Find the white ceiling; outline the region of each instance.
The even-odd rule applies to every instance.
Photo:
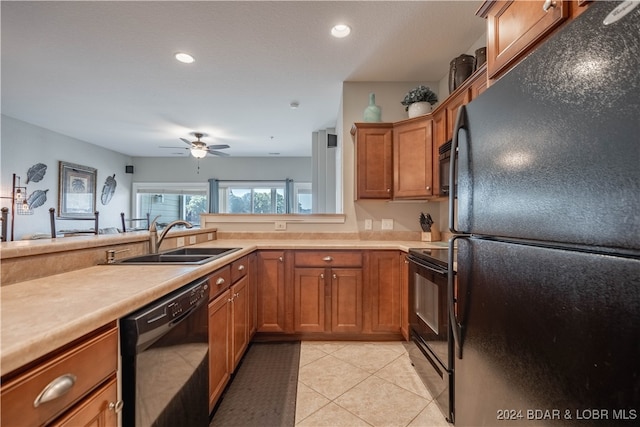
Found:
[[[227,143],[232,147],[226,150],[231,156],[266,156],[275,151],[282,156],[310,156],[311,132],[336,125],[343,81],[438,81],[447,75],[450,60],[464,52],[485,32],[485,21],[474,15],[481,1],[283,1],[195,1],[129,1],[50,2],[1,1],[1,30],[2,114],[132,156],[188,156],[188,150],[162,148],[158,146],[188,147],[177,138],[193,139],[191,132],[204,132],[206,144]],[[331,26],[340,22],[352,26],[352,35],[344,39],[330,37]],[[194,55],[196,62],[187,66],[172,58],[180,50]],[[289,108],[294,101],[300,104],[298,110]]]

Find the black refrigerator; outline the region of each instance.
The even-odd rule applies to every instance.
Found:
[[[457,288],[450,282],[450,314],[454,335],[455,426],[640,425],[640,10],[639,3],[595,2],[583,14],[554,35],[476,99],[459,110],[452,149],[458,151],[456,200],[450,199],[451,254],[457,245]]]

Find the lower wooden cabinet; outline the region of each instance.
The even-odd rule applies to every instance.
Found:
[[[368,311],[370,319],[370,332],[401,332],[402,324],[403,287],[402,274],[402,265],[403,257],[400,251],[368,251],[368,279],[367,288],[369,304]]]
[[[118,356],[118,330],[114,322],[45,357],[34,366],[14,376],[10,373],[2,377],[1,397],[2,409],[0,417],[2,426],[50,425],[79,425],[116,426],[117,413],[123,404],[117,401],[115,382]]]
[[[233,285],[230,290],[231,318],[232,316],[231,333],[232,343],[231,364],[232,372],[234,372],[248,345],[249,339],[249,284],[249,278],[245,276]]]
[[[212,411],[217,401],[221,395],[230,378],[231,372],[230,358],[231,350],[231,340],[230,336],[231,326],[231,306],[229,301],[231,292],[227,290],[210,302],[208,307],[209,325],[209,411]]]
[[[74,407],[62,417],[50,425],[53,427],[98,427],[117,426],[117,421],[119,408],[117,401],[117,381],[115,375],[111,379],[101,386],[79,404]]]
[[[358,333],[362,331],[363,320],[362,311],[362,298],[363,284],[361,268],[338,268],[296,267],[294,274],[294,332],[329,332],[338,333],[343,332]]]
[[[267,250],[258,252],[257,263],[257,272],[258,276],[257,291],[257,332],[273,332],[282,333],[287,331],[287,310],[285,304],[286,300],[285,289],[285,262],[286,252],[278,250]]]

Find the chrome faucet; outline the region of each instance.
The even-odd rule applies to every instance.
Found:
[[[158,253],[161,244],[170,229],[177,225],[183,225],[187,228],[191,228],[194,226],[189,222],[181,220],[177,220],[170,223],[164,228],[159,237],[157,233],[156,220],[160,217],[158,216],[153,219],[150,225],[149,229],[150,233],[149,248],[150,253],[154,254]]]

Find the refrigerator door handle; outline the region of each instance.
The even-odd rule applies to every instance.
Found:
[[[458,320],[455,313],[455,305],[456,303],[454,291],[454,256],[455,242],[457,239],[470,237],[467,235],[456,235],[449,240],[448,263],[448,284],[447,288],[448,294],[448,308],[450,323],[454,340],[455,353],[458,359],[462,359],[462,325]]]
[[[455,227],[455,200],[457,191],[456,178],[456,174],[457,168],[456,164],[458,160],[457,151],[458,153],[458,134],[461,129],[466,129],[467,125],[467,121],[466,106],[464,105],[458,108],[456,120],[453,131],[453,136],[451,150],[451,158],[449,170],[449,230],[455,234],[461,234]]]

